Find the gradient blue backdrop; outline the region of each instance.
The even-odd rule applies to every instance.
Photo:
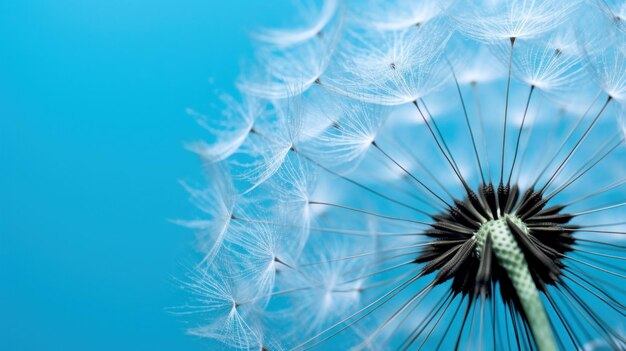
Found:
[[[205,112],[214,100],[213,88],[232,90],[242,57],[251,55],[248,33],[258,25],[276,23],[291,10],[282,8],[286,1],[222,0],[39,0],[0,0],[0,350],[206,350],[204,342],[184,335],[184,324],[165,310],[186,301],[172,277],[181,275],[185,264],[193,261],[192,233],[167,222],[167,218],[186,218],[194,212],[177,180],[198,177],[201,168],[197,159],[182,148],[183,142],[202,137],[203,132],[183,111],[188,106]]]

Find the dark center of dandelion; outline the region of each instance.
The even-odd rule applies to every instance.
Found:
[[[433,216],[434,221],[426,234],[435,240],[422,251],[416,259],[416,263],[425,263],[424,273],[437,272],[434,283],[439,284],[452,280],[452,289],[457,293],[473,296],[480,294],[491,295],[493,287],[498,283],[503,299],[519,306],[519,297],[514,288],[511,273],[505,266],[507,255],[516,250],[521,253],[536,288],[541,291],[559,281],[563,267],[562,259],[565,253],[572,250],[574,226],[568,224],[574,215],[562,213],[564,206],[556,206],[546,207],[547,203],[541,192],[530,189],[520,195],[518,186],[499,186],[497,191],[490,185],[481,186],[477,194],[470,191],[469,196],[464,201],[454,200],[454,207],[447,212]]]
[[[479,297],[483,300],[495,294],[494,289],[498,286],[504,303],[517,311],[529,327],[540,350],[556,350],[551,325],[538,293],[545,292],[547,286],[560,282],[564,265],[562,260],[564,253],[572,250],[574,226],[567,224],[575,216],[562,212],[565,206],[546,207],[549,198],[544,199],[542,191],[527,190],[520,196],[519,187],[501,184],[495,191],[492,184],[480,187],[477,194],[468,188],[465,201],[455,200],[454,205],[447,212],[433,216],[434,221],[426,234],[435,240],[420,253],[415,262],[424,263],[423,274],[437,273],[433,281],[435,285],[452,280],[451,290],[455,295],[469,296],[470,302]]]

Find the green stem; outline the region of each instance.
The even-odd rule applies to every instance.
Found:
[[[506,222],[507,217],[527,233],[527,228],[520,220],[512,216],[505,215],[499,219],[487,222],[482,226],[477,234],[479,252],[483,250],[486,237],[490,235],[492,242],[492,249],[500,266],[505,269],[519,298],[538,349],[542,351],[553,351],[557,350],[553,331],[547,313],[531,275],[523,252],[517,243]]]

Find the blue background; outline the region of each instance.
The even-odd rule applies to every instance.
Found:
[[[196,157],[183,149],[183,142],[203,137],[203,131],[183,112],[188,106],[206,112],[215,100],[214,87],[231,92],[243,58],[251,53],[250,31],[257,25],[275,23],[291,9],[283,9],[284,1],[206,0],[149,1],[145,0],[0,0],[0,350],[206,350],[206,343],[184,334],[185,326],[179,318],[168,313],[166,308],[186,302],[173,277],[182,275],[194,257],[192,232],[169,223],[169,218],[188,218],[194,212],[177,180],[199,177],[201,167]]]

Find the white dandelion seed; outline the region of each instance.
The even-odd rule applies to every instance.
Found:
[[[190,186],[185,183],[181,183],[185,189],[191,195],[191,200],[206,218],[191,220],[177,220],[176,223],[195,230],[199,239],[200,249],[204,254],[201,264],[211,262],[221,248],[228,231],[231,230],[232,218],[237,203],[235,190],[228,174],[224,169],[216,166],[209,166],[207,169],[207,176],[209,183],[207,187],[203,189],[197,189]]]
[[[597,5],[601,9],[604,16],[606,16],[606,21],[622,32],[626,34],[626,2],[619,0],[596,0]]]
[[[453,19],[458,22],[457,29],[469,36],[485,42],[492,42],[505,39],[516,38],[531,38],[557,28],[565,22],[569,14],[575,10],[581,4],[579,0],[565,2],[553,0],[516,0],[510,1],[496,0],[494,1],[480,1],[470,5],[461,1],[457,2],[457,10],[461,13],[453,12]]]
[[[295,28],[275,29],[263,29],[254,33],[254,37],[259,40],[281,47],[286,47],[304,42],[322,34],[329,23],[337,14],[338,8],[338,0],[326,0],[319,6],[313,1],[308,1],[296,3],[299,16]]]
[[[356,2],[352,19],[358,26],[371,28],[384,31],[393,31],[406,29],[410,27],[419,27],[432,20],[444,14],[444,10],[446,5],[446,1],[437,2],[427,1],[399,1],[395,0],[389,1],[373,0]]]
[[[350,34],[337,54],[336,60],[321,79],[321,85],[334,92],[370,103],[389,105],[395,105],[412,102],[428,94],[441,85],[443,79],[442,66],[439,58],[449,36],[445,31],[439,30],[443,24],[439,22],[430,22],[417,30],[413,28],[389,32],[380,32],[376,31],[363,33],[355,31]]]
[[[334,123],[322,133],[311,139],[301,147],[302,151],[317,162],[329,168],[342,168],[343,172],[349,171],[344,166],[349,165],[356,166],[359,162],[370,149],[386,116],[386,110],[380,106],[368,105],[357,102],[345,103],[341,116],[333,116]]]
[[[307,319],[302,324],[309,334],[318,332],[328,325],[331,321],[340,319],[345,312],[353,310],[358,305],[360,297],[359,289],[362,284],[361,280],[351,281],[344,275],[349,272],[354,276],[358,276],[362,272],[359,263],[367,262],[367,257],[357,260],[331,261],[339,257],[349,256],[349,250],[326,248],[329,249],[303,257],[307,266],[301,269],[299,273],[293,276],[293,281],[288,283],[298,287],[304,286],[308,287],[289,297],[295,301],[298,310],[292,317]],[[336,255],[332,257],[329,253]],[[317,311],[311,314],[310,311]]]
[[[242,103],[237,102],[234,98],[224,95],[221,100],[226,104],[226,108],[222,113],[221,117],[217,116],[209,117],[191,109],[186,110],[193,118],[216,139],[209,143],[202,141],[188,143],[186,147],[199,155],[205,160],[211,162],[218,162],[223,160],[231,155],[239,149],[246,139],[253,128],[255,120],[265,112],[265,103],[253,97],[245,97]]]
[[[566,55],[559,49],[554,49],[550,47],[543,47],[537,43],[531,42],[521,42],[516,46],[513,58],[513,73],[523,82],[547,93],[553,93],[562,90],[575,90],[585,83],[585,72],[584,61],[579,57]]]
[[[281,269],[289,269],[294,263],[293,253],[298,254],[296,250],[290,250],[290,241],[295,238],[288,236],[289,230],[262,219],[249,219],[248,225],[230,233],[228,240],[230,255],[239,268],[235,274],[238,281],[256,281],[256,293],[261,296],[267,296],[274,286],[277,272]]]
[[[622,101],[626,100],[626,53],[624,52],[625,40],[616,39],[615,45],[596,53],[590,53],[588,58],[590,72],[606,94],[617,100]]]
[[[290,152],[293,151],[302,134],[302,107],[301,102],[296,96],[295,98],[277,101],[273,103],[272,113],[266,115],[256,121],[253,137],[247,139],[246,143],[227,161],[234,170],[233,179],[243,182],[247,193],[268,179],[279,170]]]
[[[447,56],[456,73],[459,84],[471,84],[486,83],[503,78],[506,74],[506,68],[498,59],[490,49],[483,46],[477,45],[473,42],[456,37],[448,45]]]
[[[256,324],[254,315],[255,309],[253,305],[249,303],[240,304],[247,299],[250,293],[248,289],[234,285],[234,281],[215,271],[197,270],[191,278],[190,282],[186,283],[183,288],[188,290],[197,297],[193,305],[183,306],[179,313],[183,314],[206,315],[210,318],[209,322],[190,329],[189,334],[201,337],[214,339],[229,347],[244,350],[260,350],[263,339]]]
[[[341,33],[342,21],[339,19],[323,31],[323,35],[319,35],[285,48],[277,47],[262,47],[257,54],[256,68],[251,69],[251,73],[241,77],[238,86],[243,92],[265,99],[280,99],[290,97],[301,93],[312,87],[325,71],[334,53],[337,42]]]

